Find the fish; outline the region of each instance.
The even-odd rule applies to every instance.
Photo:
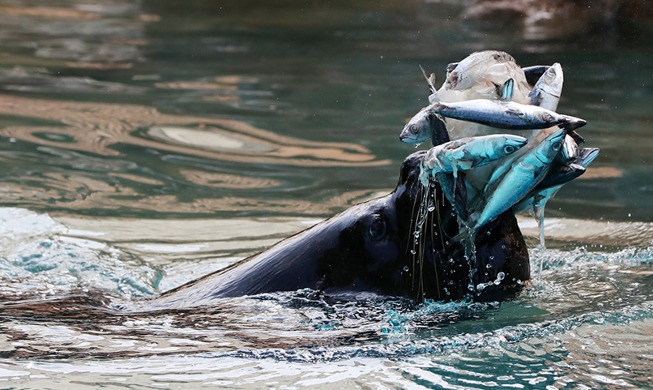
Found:
[[[502,85],[495,85],[496,90],[497,94],[499,100],[504,101],[509,101],[512,99],[514,92],[514,79],[510,78]]]
[[[423,67],[419,65],[421,71],[429,87],[429,91],[430,93],[428,99],[430,104],[432,104],[438,101],[439,101],[439,99],[435,85],[436,78],[434,73],[431,73],[430,76],[427,76],[426,72]]]
[[[533,88],[537,82],[540,78],[551,66],[545,65],[537,65],[535,66],[531,66],[522,68],[523,71],[528,84]]]
[[[418,144],[430,140],[433,147],[449,141],[449,137],[445,122],[442,119],[429,105],[423,108],[409,120],[401,132],[399,138],[402,142],[412,144]]]
[[[449,72],[445,84],[445,88],[453,90],[463,90],[471,88],[478,80],[483,78],[486,74],[488,69],[494,65],[509,62],[515,63],[515,59],[510,55],[502,51],[479,51],[472,54],[456,64],[454,68]],[[449,70],[453,63],[446,68]]]
[[[597,158],[600,152],[600,148],[583,148],[578,151],[578,156],[575,161],[575,163],[582,166],[586,168],[590,164]]]
[[[547,137],[540,143],[513,163],[510,169],[499,183],[494,191],[488,196],[487,201],[481,212],[472,216],[472,220],[468,224],[472,227],[471,234],[475,237],[480,228],[492,221],[504,212],[511,208],[529,194],[545,176],[556,156],[560,150],[566,133],[562,128]]]
[[[544,222],[544,211],[547,202],[556,195],[563,185],[578,177],[584,173],[588,167],[598,156],[600,150],[597,148],[584,148],[579,153],[574,163],[565,166],[561,166],[555,171],[549,172],[545,178],[539,183],[533,196],[528,197],[513,207],[515,213],[530,211],[538,223],[539,230],[540,248],[545,249]]]
[[[474,99],[455,103],[436,102],[432,106],[437,113],[443,117],[457,119],[486,125],[491,127],[512,130],[520,130],[543,129],[557,125],[564,128],[568,131],[584,126],[587,122],[583,119],[561,114],[536,106],[522,104],[510,101],[497,101],[485,99]]]
[[[574,161],[578,157],[579,149],[573,137],[568,134],[566,134],[563,142],[563,146],[559,155],[558,159],[562,164],[568,163]]]
[[[540,77],[529,94],[530,102],[533,105],[541,107],[552,111],[556,111],[560,98],[564,81],[564,78],[561,65],[558,63],[554,63]]]
[[[520,136],[505,134],[491,135],[463,138],[445,143],[434,147],[429,150],[424,157],[421,167],[422,171],[420,175],[423,184],[428,182],[428,177],[440,172],[452,172],[455,178],[458,171],[463,171],[482,166],[511,154],[522,148],[527,143],[527,139]]]
[[[585,173],[585,168],[578,164],[571,163],[563,165],[554,165],[538,185],[534,188],[534,192],[547,189],[565,184]]]
[[[461,175],[460,171],[455,177],[452,173],[444,172],[436,172],[435,176],[445,196],[453,207],[454,211],[461,220],[466,220],[468,216],[466,201],[467,195],[467,190],[464,179],[464,171]]]

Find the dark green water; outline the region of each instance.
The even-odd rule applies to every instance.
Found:
[[[280,388],[322,386],[393,388],[615,387],[651,385],[651,378],[653,189],[652,169],[653,31],[650,20],[609,18],[583,13],[542,23],[472,22],[461,17],[457,2],[326,1],[290,2],[231,1],[34,1],[5,1],[0,3],[0,251],[3,304],[0,326],[0,380],[19,387],[55,388],[73,382],[80,386],[173,385]],[[419,64],[436,73],[442,83],[446,65],[484,48],[506,50],[523,66],[561,62],[566,81],[558,111],[589,120],[582,132],[588,146],[601,148],[601,154],[584,176],[563,188],[547,208],[554,250],[533,253],[534,260],[545,259],[545,269],[525,296],[514,302],[485,306],[432,303],[416,307],[404,302],[378,302],[362,296],[360,304],[312,303],[300,295],[235,300],[216,312],[124,317],[78,311],[39,311],[42,306],[11,308],[12,297],[50,298],[70,294],[106,295],[124,301],[155,295],[230,263],[360,201],[394,188],[400,162],[415,149],[397,140],[405,121],[428,102]],[[64,307],[94,306],[84,300]]]

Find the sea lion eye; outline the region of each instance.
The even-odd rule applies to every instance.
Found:
[[[380,239],[381,238],[385,235],[386,231],[386,225],[384,220],[382,219],[375,219],[370,226],[368,232],[371,239],[376,240]]]
[[[419,132],[419,128],[415,125],[410,125],[409,127],[409,131],[413,134],[417,134]]]
[[[504,151],[506,154],[510,154],[516,151],[516,147],[511,145],[507,145],[504,147]]]

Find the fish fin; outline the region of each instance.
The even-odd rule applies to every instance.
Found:
[[[514,92],[514,80],[513,78],[509,78],[502,86],[498,87],[498,92],[499,100],[504,101],[509,101],[512,99]]]
[[[435,74],[433,73],[432,72],[430,76],[427,76],[427,74],[424,68],[420,64],[419,66],[422,73],[426,81],[429,86],[431,93],[429,97],[429,101],[431,102],[431,96],[435,95],[434,100],[437,101],[437,89],[434,84],[435,84]]]
[[[464,171],[472,169],[474,166],[473,161],[469,160],[467,160],[460,158],[462,159],[458,159],[458,166],[460,170]]]
[[[516,116],[524,116],[524,113],[521,111],[517,109],[513,108],[507,108],[505,112],[508,114]]]
[[[540,106],[543,100],[541,94],[534,91],[531,91],[529,94],[530,104],[536,106]]]

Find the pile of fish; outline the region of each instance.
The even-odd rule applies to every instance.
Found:
[[[420,181],[427,189],[431,180],[437,181],[456,212],[463,236],[475,237],[482,228],[508,210],[515,213],[530,212],[536,219],[540,227],[540,245],[544,248],[544,207],[563,185],[583,174],[588,166],[598,155],[600,149],[579,147],[585,140],[575,131],[586,124],[586,120],[556,112],[563,85],[563,72],[559,63],[521,68],[509,54],[499,51],[480,51],[472,54],[460,62],[447,65],[445,82],[439,90],[435,86],[435,74],[428,75],[422,70],[430,89],[429,105],[421,109],[406,125],[400,135],[400,140],[407,143],[419,144],[430,140],[433,146],[426,154],[421,166]]]

